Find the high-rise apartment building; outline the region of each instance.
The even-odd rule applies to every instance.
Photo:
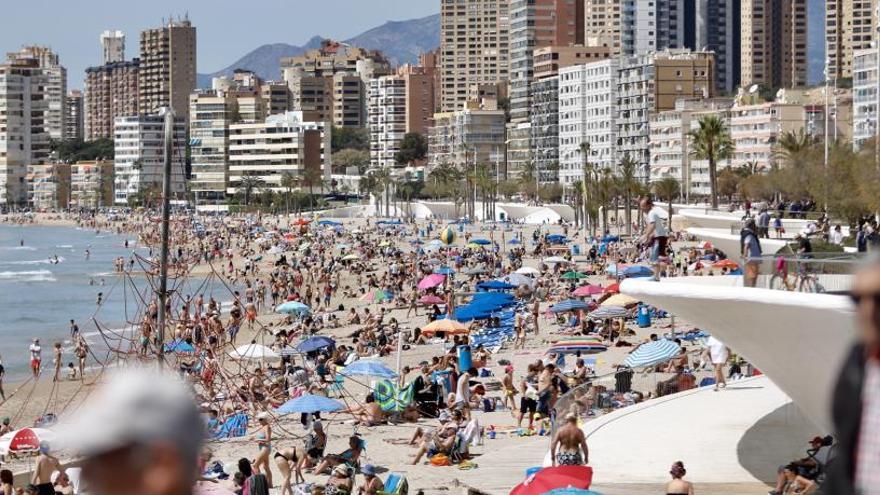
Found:
[[[114,203],[118,205],[127,205],[129,201],[139,197],[155,203],[161,195],[164,171],[164,116],[154,115],[121,116],[115,119],[114,126]],[[186,143],[186,120],[179,116],[174,119],[172,147],[172,159],[171,190],[174,197],[183,199],[186,188],[184,159]]]
[[[509,80],[510,61],[509,16],[509,0],[441,0],[440,64],[441,68],[441,112],[452,112],[462,109],[468,100],[468,92],[471,85],[488,83],[495,84]]]
[[[622,26],[623,54],[633,56],[656,51],[686,49],[693,51],[711,51],[715,53],[716,69],[716,88],[731,94],[740,84],[741,31],[741,0],[623,0],[623,17]]]
[[[46,80],[43,90],[47,107],[45,117],[45,127],[51,139],[60,140],[64,138],[65,132],[65,107],[67,92],[67,75],[66,68],[60,65],[58,55],[49,48],[35,45],[23,47],[20,51],[7,54],[7,59],[11,61],[18,60],[34,60],[41,69]]]
[[[116,62],[86,69],[86,74],[84,92],[84,115],[85,139],[89,141],[102,138],[107,139],[113,139],[115,119],[119,117],[139,115],[140,111],[138,93],[138,78],[140,62],[137,60]]]
[[[853,58],[856,51],[872,48],[872,42],[877,36],[877,23],[876,10],[878,6],[878,0],[826,0],[825,5],[826,13],[825,18],[826,34],[826,53],[828,64],[828,76],[834,78],[853,78]]]
[[[100,36],[100,40],[102,51],[102,65],[125,61],[125,36],[123,32],[116,30],[106,30]]]
[[[370,81],[369,94],[368,114],[370,143],[370,168],[394,168],[396,164],[395,158],[400,149],[406,130],[406,114],[407,94],[406,81],[401,75],[379,77]]]
[[[609,58],[612,54],[608,46],[592,46],[576,45],[566,46],[553,45],[535,49],[534,54],[534,79],[540,79],[557,75],[560,69],[576,65],[581,65]]]
[[[674,109],[677,101],[683,99],[703,99],[715,97],[714,76],[714,55],[710,52],[691,52],[687,50],[677,50],[624,58],[619,68],[616,93],[617,103],[616,134],[619,144],[617,152],[619,160],[628,155],[638,164],[637,177],[647,180],[649,176],[650,149],[649,144],[650,129],[649,124],[652,115],[661,111]]]
[[[48,78],[37,60],[13,58],[0,66],[0,115],[0,206],[24,206],[27,200],[26,177],[28,166],[45,163],[50,153],[50,137],[46,124],[48,109],[48,101],[46,93]]]
[[[380,52],[324,39],[320,48],[308,52],[303,55],[281,59],[283,78],[290,90],[291,108],[296,111],[304,112],[305,121],[329,122],[338,127],[364,127],[366,123],[366,114],[367,84],[373,78],[391,74],[390,64]]]
[[[570,66],[559,70],[559,138],[558,142],[559,164],[559,181],[564,185],[570,185],[583,179],[585,161],[598,170],[609,169],[614,170],[617,164],[617,102],[616,98],[619,58]],[[585,144],[589,146],[588,154],[584,156]]]
[[[541,183],[558,182],[559,146],[559,76],[553,75],[532,82],[529,113],[531,137],[530,142],[532,159]]]
[[[67,208],[70,196],[70,175],[71,169],[69,164],[58,163],[33,164],[27,167],[26,185],[27,191],[27,206],[38,210],[57,209]]]
[[[161,27],[142,31],[140,35],[140,66],[138,80],[139,111],[146,116],[152,114],[162,107],[172,107],[178,115],[187,120],[189,108],[189,95],[196,87],[196,67],[197,60],[196,29],[187,18],[177,21],[169,20],[168,24]]]
[[[428,135],[429,151],[429,169],[444,164],[452,165],[464,171],[477,164],[494,164],[503,153],[505,145],[506,116],[504,110],[490,109],[464,109],[456,112],[435,114],[435,122]]]
[[[865,50],[859,50],[854,52],[852,68],[853,86],[853,115],[852,119],[853,133],[853,146],[857,152],[866,142],[875,138],[878,134],[878,114],[877,95],[879,79],[878,78],[878,55],[876,47]]]
[[[229,179],[227,187],[227,194],[232,195],[240,193],[242,177],[246,175],[257,177],[265,183],[266,187],[278,192],[283,192],[282,179],[285,174],[291,174],[295,177],[302,179],[309,169],[320,173],[321,178],[329,179],[331,170],[331,128],[323,122],[308,122],[303,120],[302,112],[288,112],[284,114],[269,116],[264,122],[249,124],[232,124],[229,129]]]
[[[70,90],[67,95],[65,105],[65,123],[64,140],[77,139],[82,140],[84,137],[84,103],[82,91],[76,90]]]
[[[584,35],[584,21],[583,0],[510,0],[510,28],[509,32],[510,42],[510,112],[513,123],[529,120],[530,98],[529,86],[533,79],[534,49],[552,45],[568,46],[583,43]]]
[[[206,90],[192,93],[190,97],[190,113],[189,140],[191,152],[191,172],[190,189],[193,193],[197,205],[223,203],[226,198],[226,189],[228,182],[228,166],[229,126],[234,123],[238,113],[237,99],[221,91]]]
[[[608,47],[612,56],[618,56],[621,52],[621,0],[584,0],[584,44],[588,46],[601,46]]]
[[[114,204],[114,163],[110,161],[100,161],[82,161],[69,165],[70,171],[70,193],[69,198],[71,207],[81,207],[96,208]]]
[[[807,0],[741,0],[741,84],[746,87],[756,84],[774,88],[804,86],[807,81]]]

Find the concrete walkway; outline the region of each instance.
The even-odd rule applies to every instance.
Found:
[[[687,478],[700,487],[698,493],[707,493],[706,489],[714,486],[717,493],[736,494],[766,493],[765,483],[774,480],[776,467],[794,458],[803,456],[807,440],[817,433],[815,427],[767,377],[757,377],[731,383],[727,388],[717,392],[708,387],[654,400],[609,414],[585,425],[596,489],[606,495],[629,493],[642,493],[640,486],[650,490],[643,493],[656,493],[669,478],[669,466],[676,460],[683,461],[688,471]]]

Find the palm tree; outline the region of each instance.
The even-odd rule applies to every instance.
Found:
[[[591,144],[585,141],[580,144],[578,150],[582,157],[583,161],[583,168],[582,172],[583,180],[581,184],[583,188],[582,194],[583,196],[584,220],[587,230],[591,229],[591,216],[589,213],[590,204],[592,199],[590,193],[591,172],[589,161],[589,157],[591,149]]]
[[[595,196],[597,207],[597,223],[598,221],[598,207],[602,207],[602,218],[601,227],[603,232],[608,229],[608,207],[615,194],[615,182],[610,169],[606,167],[601,170],[601,176],[597,176],[597,181],[595,187]]]
[[[522,191],[528,196],[532,196],[537,204],[538,202],[538,191],[536,185],[537,170],[536,163],[530,159],[524,162],[520,170],[518,181]]]
[[[735,148],[728,129],[722,118],[716,115],[705,115],[698,120],[699,127],[689,133],[692,143],[692,149],[691,153],[695,158],[708,161],[712,208],[718,209],[717,170],[717,162],[729,159],[733,155]]]
[[[654,193],[660,198],[668,202],[668,219],[670,226],[673,212],[672,207],[672,203],[675,198],[680,195],[680,184],[678,180],[672,177],[666,177],[654,183],[653,186]]]
[[[801,128],[798,132],[790,131],[784,132],[779,138],[776,144],[776,149],[774,153],[774,158],[782,159],[787,165],[794,166],[799,165],[804,159],[808,153],[816,144],[814,139]]]
[[[245,207],[249,206],[252,194],[257,190],[265,186],[265,181],[254,172],[245,172],[242,176],[239,182],[239,189],[242,190],[244,199]]]
[[[317,167],[306,167],[303,173],[302,182],[309,188],[310,202],[311,207],[314,208],[315,204],[313,189],[317,186],[323,186],[323,171]]]
[[[290,197],[293,189],[298,186],[299,182],[299,178],[290,172],[289,171],[283,173],[280,181],[280,185],[285,189],[285,198],[286,214],[289,215],[290,213]]]
[[[624,202],[625,218],[627,225],[627,235],[632,236],[632,227],[631,204],[633,190],[636,182],[635,175],[639,164],[627,153],[619,164],[618,169],[620,173],[619,178],[620,186],[624,196]]]

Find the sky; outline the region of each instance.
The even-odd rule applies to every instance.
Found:
[[[109,29],[123,31],[126,35],[126,59],[137,57],[139,31],[160,26],[163,18],[187,14],[197,28],[198,44],[198,72],[207,73],[224,68],[255,48],[268,43],[302,44],[315,35],[346,39],[390,20],[405,20],[439,13],[440,0],[237,0],[0,0],[3,4],[3,13],[0,17],[0,53],[15,51],[25,44],[48,45],[59,54],[61,62],[68,70],[68,87],[81,89],[85,68],[101,64],[100,33]]]

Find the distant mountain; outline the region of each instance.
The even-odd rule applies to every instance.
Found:
[[[403,21],[391,21],[344,41],[363,48],[381,50],[393,64],[415,63],[421,53],[432,50],[439,46],[440,34],[440,22],[439,13],[422,18]],[[231,76],[235,69],[243,69],[252,70],[263,79],[272,80],[280,80],[280,58],[294,56],[319,47],[323,37],[315,36],[302,46],[279,43],[263,45],[247,54],[226,68],[210,74],[198,74],[198,84],[199,88],[210,88],[212,77]]]

